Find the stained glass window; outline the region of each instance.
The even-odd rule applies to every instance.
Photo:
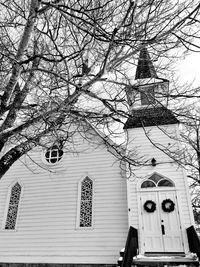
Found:
[[[93,184],[92,180],[88,177],[87,177],[82,181],[81,186],[81,194],[80,213],[80,227],[91,227],[92,225],[92,207],[93,189]]]
[[[20,198],[21,191],[21,187],[19,183],[16,183],[12,188],[11,192],[9,205],[8,210],[7,216],[6,220],[5,229],[9,229],[11,230],[15,229],[17,217],[18,210]]]

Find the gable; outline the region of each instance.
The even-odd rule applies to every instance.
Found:
[[[88,263],[88,259],[94,263],[115,263],[120,249],[124,246],[128,227],[128,222],[126,190],[126,179],[122,179],[120,165],[118,160],[107,150],[107,146],[103,143],[99,142],[98,137],[88,133],[88,138],[83,138],[80,133],[73,136],[73,142],[65,142],[62,149],[63,153],[62,157],[57,161],[46,160],[45,155],[54,142],[45,142],[50,146],[37,147],[15,163],[0,181],[0,226],[3,226],[3,218],[7,211],[5,207],[8,196],[8,187],[12,182],[20,180],[23,184],[23,194],[20,205],[17,221],[17,229],[13,232],[0,231],[0,262],[3,257],[10,257],[11,254],[15,261],[20,257],[29,261],[31,257],[36,262],[42,262],[59,259],[59,261],[74,263]],[[86,206],[91,213],[92,221],[87,224],[83,220],[88,220],[84,213],[80,215],[81,205],[84,206],[91,195],[87,194],[88,199],[82,199],[79,191],[80,181],[87,180],[92,181],[92,191],[93,195],[92,206]],[[51,153],[47,153],[47,158],[49,159]],[[82,191],[86,192],[86,188],[82,188]],[[56,154],[52,154],[56,158]]]

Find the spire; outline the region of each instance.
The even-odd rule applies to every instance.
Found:
[[[135,79],[137,80],[137,79],[154,78],[158,78],[154,67],[148,52],[146,47],[143,47],[140,52],[139,59],[138,58],[138,63],[136,71]]]

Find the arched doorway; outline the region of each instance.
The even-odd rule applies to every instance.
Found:
[[[166,253],[175,252],[179,253],[184,251],[183,244],[182,234],[180,220],[179,211],[174,183],[169,179],[158,174],[159,173],[155,173],[144,181],[142,183],[140,187],[140,199],[141,223],[140,227],[141,249],[142,253],[146,252],[153,253],[157,252],[160,253]]]

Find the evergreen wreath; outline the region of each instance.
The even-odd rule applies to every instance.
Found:
[[[162,208],[164,212],[170,212],[174,211],[175,207],[175,203],[170,199],[167,199],[163,200],[162,204]]]
[[[144,203],[144,207],[145,211],[149,212],[150,213],[155,211],[156,209],[156,203],[155,202],[151,200],[148,200]]]

